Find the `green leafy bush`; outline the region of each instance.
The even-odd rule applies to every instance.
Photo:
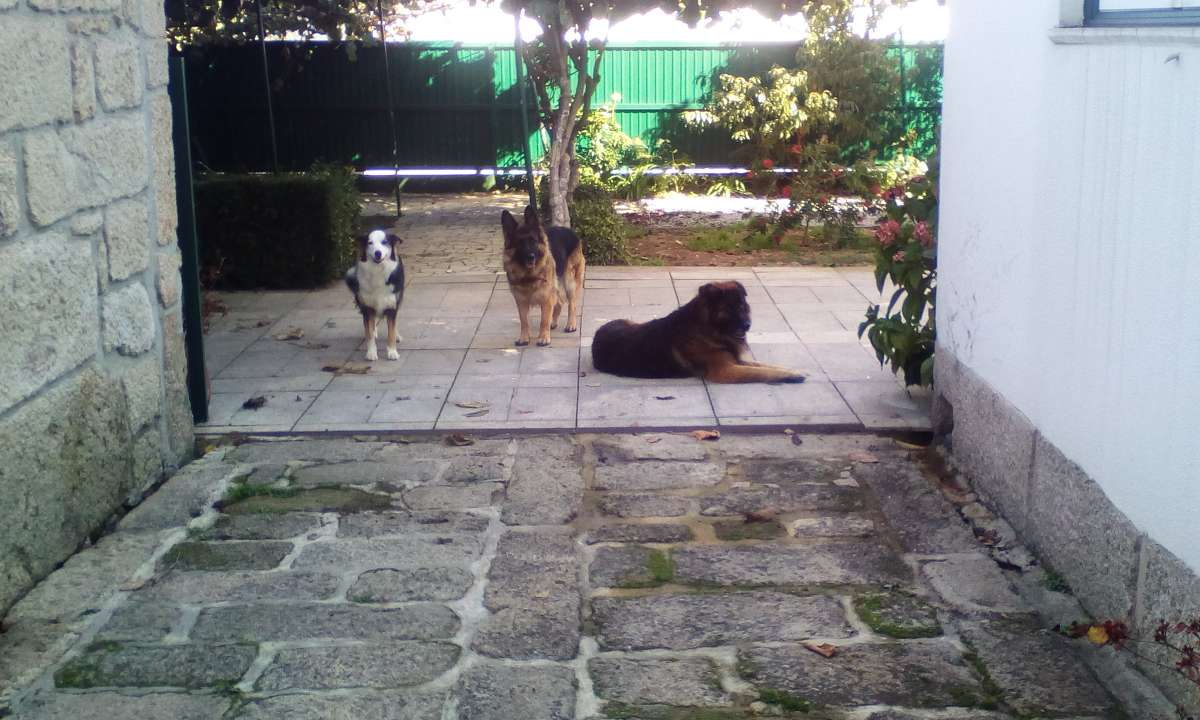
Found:
[[[571,225],[583,242],[585,256],[589,264],[600,265],[624,264],[628,262],[625,225],[615,211],[612,194],[602,187],[581,184],[576,190],[570,204]]]
[[[890,363],[894,373],[903,373],[906,385],[932,386],[935,339],[937,188],[936,158],[930,161],[930,174],[889,189],[884,194],[885,212],[874,233],[877,241],[875,271],[878,288],[882,291],[889,278],[896,288],[885,311],[878,305],[871,306],[858,330],[859,338],[866,334],[881,364]]]
[[[210,175],[198,181],[195,188],[197,222],[203,276],[210,286],[232,289],[301,289],[321,286],[341,276],[354,260],[353,242],[360,210],[360,199],[352,169],[324,164],[307,173],[229,175]]]
[[[628,136],[621,128],[616,118],[616,105],[620,98],[620,94],[614,94],[610,101],[591,111],[577,138],[577,153],[580,184],[602,187],[617,196],[627,199],[640,199],[660,192],[683,189],[688,177],[677,173],[649,173],[654,168],[681,170],[691,165],[685,158],[681,157],[667,140],[659,140],[652,152],[640,138]]]

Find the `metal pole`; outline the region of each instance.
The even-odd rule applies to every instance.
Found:
[[[169,84],[168,89],[172,111],[176,201],[178,216],[178,242],[181,255],[182,303],[188,391],[194,423],[207,422],[209,411],[209,396],[203,344],[202,292],[199,277],[198,240],[195,215],[185,60],[182,56],[172,53],[169,59]]]
[[[279,169],[276,136],[276,129],[273,108],[272,93],[266,47],[262,5],[261,0],[255,0],[258,29],[259,43],[261,55],[269,126],[272,157],[272,164],[273,172],[278,173]]]
[[[536,194],[536,184],[533,172],[529,142],[530,133],[528,119],[527,88],[524,76],[523,43],[520,30],[520,20],[523,12],[518,8],[514,13],[514,42],[516,73],[516,81],[518,86],[520,98],[520,111],[522,135],[521,141],[524,157],[527,184],[530,206],[536,209],[538,206]]]
[[[386,39],[384,14],[382,0],[377,0],[377,7],[378,21],[383,53],[383,59],[388,110],[389,126],[392,143],[392,151],[394,191],[398,218],[402,216],[400,179],[398,172],[398,142],[392,93],[388,55],[388,47]]]

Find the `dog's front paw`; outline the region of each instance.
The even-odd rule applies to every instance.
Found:
[[[578,329],[577,325],[568,325],[562,330],[566,333],[575,333]]]
[[[388,361],[389,360],[395,361],[400,359],[400,355],[397,349],[393,348],[387,348],[386,352]]]
[[[530,342],[528,338],[524,338],[520,339],[517,339],[514,343],[515,346],[521,347],[528,346]]]
[[[374,361],[378,359],[378,355],[377,348],[372,345],[367,348],[365,355],[365,359],[368,361]]]
[[[540,347],[547,347],[551,345],[551,340],[548,336],[544,338],[539,338],[536,344]]]

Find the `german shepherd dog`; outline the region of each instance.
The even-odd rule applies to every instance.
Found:
[[[704,284],[695,298],[665,317],[641,323],[621,319],[608,322],[596,331],[592,345],[593,364],[597,370],[623,376],[645,378],[672,378],[697,376],[714,383],[782,382],[795,383],[804,382],[805,375],[795,370],[767,365],[744,359],[748,352],[746,336],[751,326],[750,311],[745,288],[740,282],[729,281]]]
[[[400,360],[397,348],[396,316],[403,298],[405,279],[403,263],[396,248],[403,241],[397,236],[377,229],[366,236],[358,238],[359,257],[357,263],[349,269],[344,278],[346,284],[353,294],[355,303],[363,317],[366,350],[365,359],[372,362],[378,358],[376,340],[379,316],[383,315],[387,322],[387,340],[386,351],[388,360]]]
[[[585,263],[581,241],[573,231],[564,227],[543,227],[534,209],[527,205],[522,224],[506,209],[501,217],[504,240],[503,263],[510,289],[516,302],[520,323],[520,334],[514,345],[525,346],[530,342],[529,312],[532,305],[540,308],[540,327],[537,339],[537,346],[551,345],[550,330],[556,328],[564,305],[569,308],[564,332],[571,333],[578,329],[578,305],[583,290]]]

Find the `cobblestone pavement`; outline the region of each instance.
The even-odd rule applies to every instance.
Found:
[[[733,720],[762,716],[873,720],[1125,717],[1070,642],[1043,628],[1082,613],[1072,598],[1042,588],[1043,577],[1006,528],[962,489],[924,473],[914,447],[868,435],[796,436],[779,433],[701,440],[686,434],[425,438],[393,443],[360,438],[262,442],[213,449],[123,518],[115,530],[42,583],[9,614],[0,641],[0,681],[16,718],[264,719],[279,718],[530,720],[609,718]]]

